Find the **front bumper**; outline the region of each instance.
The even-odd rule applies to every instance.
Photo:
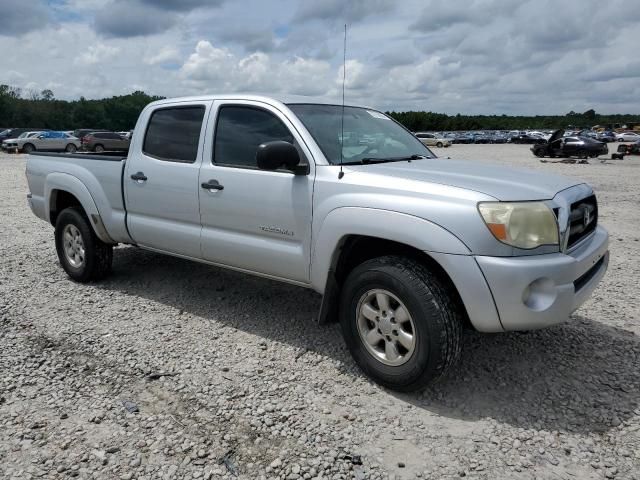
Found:
[[[609,259],[607,230],[599,226],[589,238],[585,240],[570,252],[520,257],[492,257],[480,256],[474,257],[485,278],[493,296],[502,326],[506,330],[530,330],[546,327],[566,320],[570,314],[586,301],[606,272]]]

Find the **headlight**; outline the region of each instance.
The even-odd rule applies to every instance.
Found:
[[[479,211],[489,229],[496,239],[506,244],[523,249],[532,249],[544,245],[559,245],[558,227],[556,217],[552,210],[543,202],[483,202],[478,204]]]

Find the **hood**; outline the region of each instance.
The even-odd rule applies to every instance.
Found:
[[[502,201],[535,200],[544,200],[551,199],[560,191],[583,182],[562,176],[523,169],[493,165],[477,162],[442,159],[425,159],[409,162],[396,162],[377,164],[350,166],[348,170],[386,177],[380,179],[380,185],[403,189],[401,179],[446,185],[478,192]],[[399,182],[389,182],[389,177],[398,178]]]
[[[564,129],[561,129],[554,131],[548,140],[548,143],[551,143],[563,137],[565,131]]]

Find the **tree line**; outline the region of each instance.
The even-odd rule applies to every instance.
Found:
[[[79,128],[95,128],[119,131],[129,130],[133,128],[141,111],[149,103],[164,97],[151,96],[141,91],[137,91],[126,95],[94,100],[89,100],[82,97],[78,100],[69,101],[55,99],[54,93],[50,90],[22,92],[20,89],[6,85],[0,85],[0,128],[26,127],[31,128],[43,128],[57,130],[69,130]]]
[[[88,100],[82,97],[78,100],[57,100],[52,90],[34,91],[26,91],[6,85],[0,85],[0,128],[21,127],[56,129],[97,128],[119,131],[133,128],[140,112],[148,103],[165,97],[152,96],[140,91],[126,95],[94,100]],[[424,111],[386,112],[412,131],[498,130],[525,129],[550,129],[572,127],[590,127],[594,125],[623,124],[640,122],[640,115],[601,115],[590,109],[583,113],[570,112],[566,115],[550,116],[465,115],[451,115]]]
[[[396,112],[386,112],[391,116],[412,131],[445,131],[468,130],[495,130],[554,129],[571,127],[588,128],[597,125],[622,125],[640,122],[640,115],[621,114],[609,115],[601,115],[590,109],[583,113],[577,113],[572,111],[565,115],[527,116],[489,115],[452,115],[430,112],[418,111]]]

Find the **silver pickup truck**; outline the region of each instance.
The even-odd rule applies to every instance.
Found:
[[[27,159],[28,202],[35,214],[55,227],[55,242],[60,264],[71,278],[80,282],[102,279],[111,269],[113,246],[121,243],[311,288],[324,296],[318,318],[322,323],[339,319],[347,345],[359,366],[378,383],[401,391],[415,390],[442,376],[458,359],[464,326],[485,332],[537,329],[563,321],[586,300],[606,272],[608,261],[608,234],[598,223],[598,207],[592,187],[573,179],[540,173],[437,158],[416,137],[385,114],[369,108],[305,103],[283,103],[266,97],[230,95],[164,100],[147,105],[138,120],[128,156],[36,153]]]

